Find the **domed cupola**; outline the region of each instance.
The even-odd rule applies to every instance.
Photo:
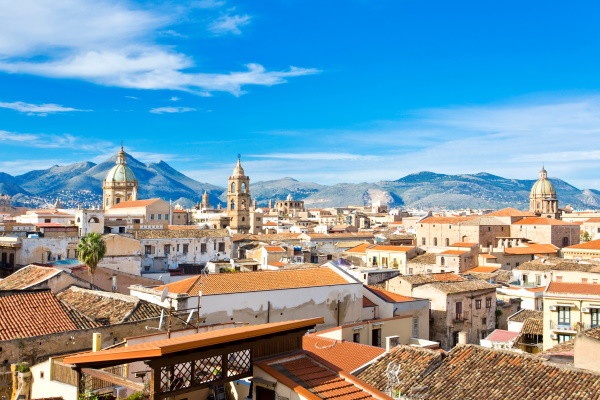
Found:
[[[538,215],[554,218],[558,218],[558,202],[556,192],[554,186],[547,177],[547,172],[543,166],[539,174],[539,178],[532,187],[530,193],[530,211]]]
[[[105,210],[124,201],[131,201],[137,199],[138,182],[133,172],[126,162],[126,154],[122,146],[120,150],[117,154],[116,164],[108,172],[103,182],[103,203]]]

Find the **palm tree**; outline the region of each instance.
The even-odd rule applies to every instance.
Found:
[[[106,247],[105,243],[102,239],[102,235],[98,233],[89,233],[80,239],[77,247],[78,259],[88,267],[88,273],[90,274],[93,285],[93,275],[95,272],[97,266],[106,253]]]

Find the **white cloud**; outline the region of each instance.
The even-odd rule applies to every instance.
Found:
[[[350,160],[359,161],[376,160],[381,157],[370,155],[361,155],[346,153],[325,153],[318,152],[314,153],[279,153],[261,154],[249,155],[249,157],[293,160],[301,160],[305,161],[324,160],[333,161]]]
[[[80,79],[104,85],[138,89],[165,89],[186,91],[200,95],[208,95],[214,91],[223,91],[238,95],[244,93],[242,87],[246,85],[260,85],[267,86],[285,83],[287,78],[317,73],[316,69],[290,67],[283,71],[268,71],[260,64],[247,64],[248,71],[237,71],[225,73],[204,73],[197,71],[194,60],[188,55],[176,51],[175,47],[158,45],[154,40],[180,19],[181,8],[167,9],[135,8],[132,3],[125,3],[114,0],[99,0],[92,3],[82,0],[67,0],[60,2],[49,0],[23,0],[19,2],[0,2],[0,71],[12,73],[30,74],[54,78]],[[228,15],[213,22],[214,32],[236,32],[251,19],[246,15]],[[200,2],[197,7],[217,6],[219,2]]]
[[[217,8],[223,6],[225,3],[225,1],[211,0],[199,0],[201,1],[196,1],[194,4],[199,8],[206,8],[204,9]]]
[[[159,108],[154,108],[150,110],[150,113],[158,114],[171,113],[182,113],[196,111],[196,109],[195,108],[185,107],[157,107]]]
[[[65,163],[65,159],[41,159],[37,158],[32,160],[24,159],[15,160],[7,161],[0,161],[0,171],[14,176],[18,175],[35,170],[44,170],[49,168],[55,165],[60,165]]]
[[[4,102],[0,102],[0,108],[5,108],[14,110],[25,113],[29,115],[35,115],[44,116],[51,113],[70,112],[87,111],[89,110],[82,110],[69,107],[65,107],[60,105],[54,104],[43,104],[37,105],[18,101],[10,103]]]
[[[223,15],[211,23],[208,28],[213,33],[218,35],[231,34],[239,35],[242,33],[240,28],[249,24],[251,19],[250,15]]]
[[[69,134],[40,134],[22,133],[0,130],[0,143],[9,144],[15,146],[21,146],[33,148],[48,148],[69,149],[89,151],[94,151],[100,148],[106,147],[108,142],[102,141],[98,141],[88,137],[82,139]]]
[[[170,99],[170,101],[176,102],[180,100],[180,98],[175,96],[172,96]]]

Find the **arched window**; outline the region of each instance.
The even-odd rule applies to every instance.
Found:
[[[246,193],[246,184],[247,183],[243,182],[241,184],[241,189],[242,193]]]
[[[246,204],[245,200],[242,200],[241,203],[240,209],[243,210],[247,209],[246,208]]]
[[[235,202],[233,199],[230,204],[230,210],[235,210]]]
[[[440,265],[443,266],[445,265],[445,258],[442,256],[440,259]]]
[[[437,237],[434,237],[433,240],[433,245],[436,246],[438,245],[438,242]]]
[[[445,241],[445,246],[448,247],[450,246],[449,242],[450,244],[449,238],[446,238]]]
[[[231,185],[231,192],[235,192],[235,182],[232,182]]]
[[[569,238],[567,237],[563,237],[562,242],[562,246],[565,247],[569,246]]]

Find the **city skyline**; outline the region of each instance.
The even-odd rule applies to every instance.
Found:
[[[556,2],[505,2],[501,6],[467,1],[452,4],[436,1],[416,4],[393,1],[366,2],[266,1],[254,4],[225,0],[204,0],[179,3],[152,1],[31,1],[0,5],[0,172],[16,175],[35,169],[89,160],[99,162],[114,154],[123,143],[127,152],[145,163],[163,160],[197,181],[222,185],[230,174],[239,153],[253,182],[290,176],[299,180],[322,183],[392,180],[423,170],[449,174],[487,172],[508,178],[535,179],[543,163],[551,177],[558,177],[580,188],[600,189],[600,178],[595,171],[600,165],[600,90],[598,36],[593,17],[599,6],[589,1],[573,9]]]

